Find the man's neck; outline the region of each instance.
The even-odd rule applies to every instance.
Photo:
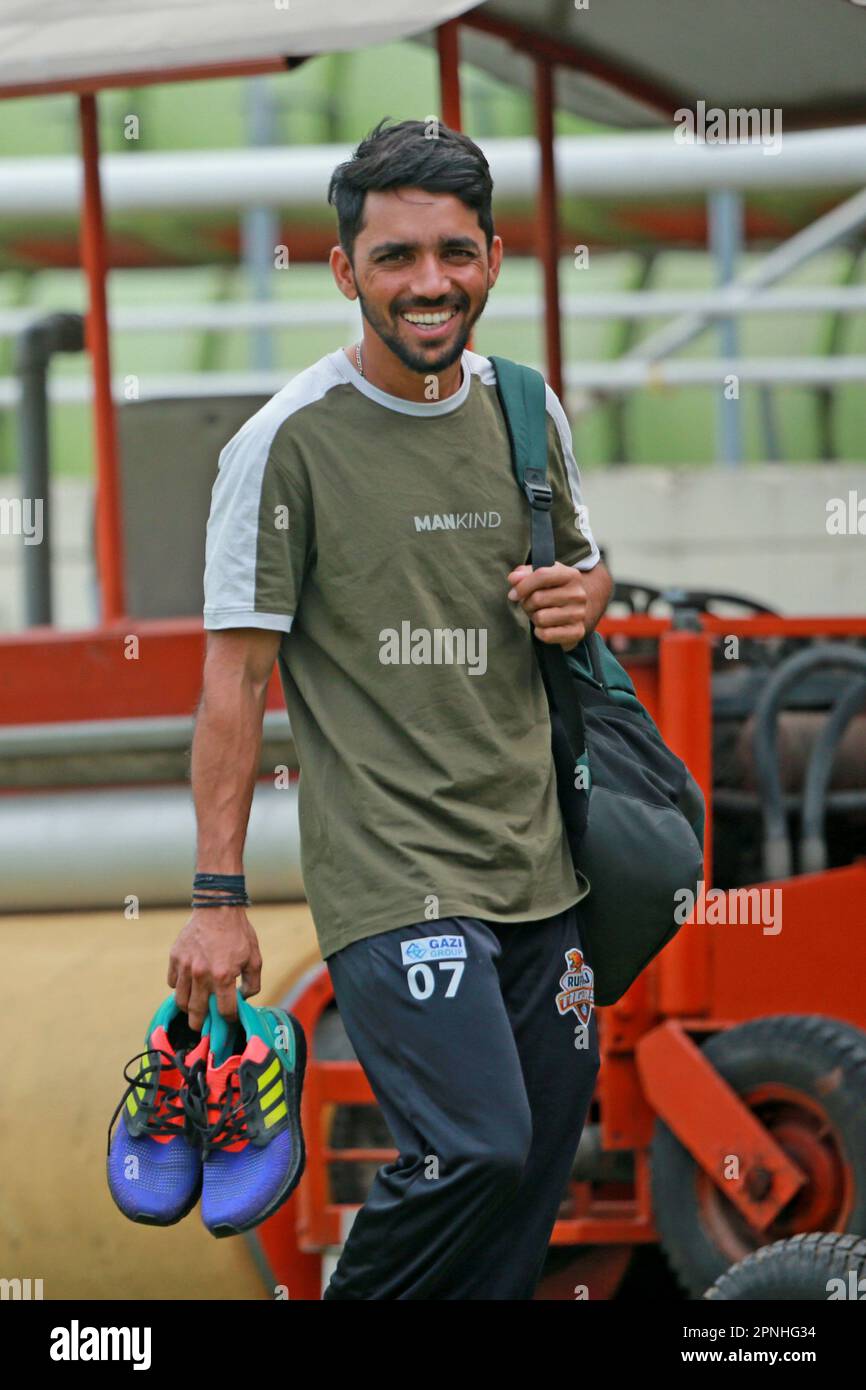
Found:
[[[413,371],[405,366],[393,353],[382,345],[379,350],[365,340],[361,346],[363,376],[371,384],[384,392],[410,401],[427,403],[444,400],[456,393],[462,384],[462,357],[443,371],[426,373]],[[355,345],[344,349],[347,358],[356,369],[358,365]],[[431,393],[431,378],[438,382],[436,393]]]

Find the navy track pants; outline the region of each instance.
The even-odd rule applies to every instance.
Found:
[[[596,1016],[592,1001],[592,971],[581,938],[578,904],[542,921],[503,925],[462,917],[423,922],[367,937],[333,954],[327,961],[341,1018],[399,1149],[399,1158],[378,1170],[366,1202],[356,1216],[324,1299],[530,1299],[536,1287],[592,1097],[599,1064]]]

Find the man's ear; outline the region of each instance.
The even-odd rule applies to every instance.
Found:
[[[488,289],[492,288],[498,277],[501,267],[503,252],[503,244],[500,236],[494,236],[491,245],[488,255]]]
[[[349,257],[342,245],[338,244],[331,248],[329,255],[329,263],[335,283],[342,294],[349,300],[356,300],[358,295],[353,266]]]

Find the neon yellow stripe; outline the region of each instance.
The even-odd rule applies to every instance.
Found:
[[[131,1091],[127,1101],[127,1107],[132,1117],[136,1114],[139,1107],[139,1103],[143,1103],[146,1097],[147,1090],[146,1086],[137,1086]],[[139,1100],[134,1099],[137,1095]]]
[[[270,1084],[278,1073],[280,1068],[279,1058],[275,1058],[272,1063],[258,1079],[258,1088],[260,1091]]]
[[[287,1113],[286,1101],[282,1101],[264,1117],[264,1122],[265,1128],[269,1128]]]
[[[261,1109],[264,1111],[279,1097],[283,1094],[283,1084],[281,1078],[260,1100]]]

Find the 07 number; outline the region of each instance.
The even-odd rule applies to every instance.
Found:
[[[410,992],[415,999],[424,1000],[431,996],[435,988],[435,976],[430,964],[419,963],[411,966],[406,974]],[[451,998],[456,994],[461,980],[465,964],[464,960],[444,960],[437,962],[439,971],[451,971],[451,976],[444,997]]]

